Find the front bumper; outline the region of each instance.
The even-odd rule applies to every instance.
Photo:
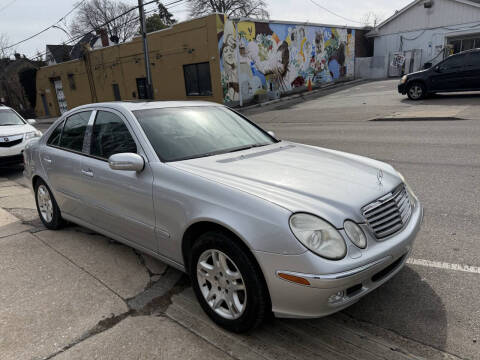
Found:
[[[20,154],[14,155],[4,156],[0,156],[0,166],[4,166],[16,164],[22,164],[24,160],[23,155],[21,152]]]
[[[400,83],[398,86],[398,92],[403,95],[405,95],[407,91],[406,90],[406,83],[402,84]]]
[[[411,251],[414,240],[421,226],[423,219],[423,209],[418,200],[410,220],[403,230],[387,240],[376,243],[374,247],[366,250],[363,257],[357,258],[358,254],[348,254],[345,260],[354,262],[359,265],[331,273],[321,272],[325,267],[326,260],[322,259],[310,252],[299,255],[285,255],[257,252],[256,255],[265,276],[271,297],[273,313],[278,317],[314,318],[330,315],[351,305],[367,294],[385,283],[403,268]],[[278,277],[278,271],[306,278],[312,284],[308,286],[292,283]],[[330,297],[340,292],[344,294],[340,299],[334,302],[329,302]],[[340,262],[331,262],[332,266]]]

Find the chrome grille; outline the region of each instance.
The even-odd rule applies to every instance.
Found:
[[[364,207],[362,209],[363,214],[367,222],[377,239],[381,239],[391,235],[401,230],[408,221],[412,212],[412,202],[404,184],[400,184],[395,190],[379,199]]]

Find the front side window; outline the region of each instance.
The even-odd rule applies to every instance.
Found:
[[[203,63],[187,65],[184,65],[184,76],[185,80],[186,92],[187,96],[212,96],[212,90],[210,72],[210,64],[207,62]]]
[[[86,111],[75,114],[69,117],[65,122],[59,145],[60,147],[71,150],[81,152],[83,147],[84,138],[90,116],[92,112],[90,111]]]
[[[443,63],[440,64],[440,68],[443,70],[447,70],[448,71],[453,70],[457,70],[461,68],[465,65],[465,56],[463,55],[456,55],[446,59]]]
[[[103,159],[107,159],[112,155],[119,153],[137,153],[137,146],[123,120],[118,116],[110,112],[104,111],[98,111],[96,117],[92,131],[91,147],[90,154]]]
[[[61,122],[53,131],[48,140],[47,141],[47,145],[49,145],[58,146],[61,136],[64,123],[65,122]]]
[[[161,160],[168,161],[176,161],[202,157],[268,145],[277,141],[250,122],[234,112],[226,108],[215,106],[201,107],[167,108],[133,111],[149,140]]]
[[[25,123],[21,117],[14,111],[10,109],[6,109],[4,110],[0,110],[0,126],[19,125],[24,125]]]

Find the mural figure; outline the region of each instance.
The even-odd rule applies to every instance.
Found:
[[[236,55],[236,49],[237,45],[235,28],[232,21],[227,21],[224,25],[224,30],[221,37],[222,43],[220,48],[221,62],[221,78],[224,91],[224,100],[226,103],[239,100],[239,85]]]
[[[302,25],[241,21],[235,24],[229,19],[219,15],[218,26],[219,47],[221,58],[222,83],[224,90],[224,99],[226,103],[239,100],[240,90],[245,102],[257,95],[264,94],[273,97],[300,87],[306,87],[310,88],[314,85],[333,81],[353,75],[354,69],[354,30],[339,28],[334,28]],[[239,51],[238,66],[236,52],[237,46]]]

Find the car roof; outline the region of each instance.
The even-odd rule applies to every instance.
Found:
[[[181,107],[192,107],[219,106],[224,106],[215,102],[201,101],[116,101],[114,102],[108,102],[94,103],[80,106],[72,110],[86,109],[91,108],[106,107],[120,110],[124,109],[132,111],[150,109],[166,108]]]
[[[450,56],[454,56],[463,55],[469,53],[473,53],[480,52],[480,48],[476,48],[474,49],[466,50],[452,55]]]

